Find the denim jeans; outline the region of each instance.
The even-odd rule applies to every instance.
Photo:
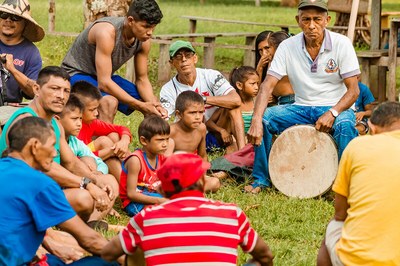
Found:
[[[315,124],[319,117],[329,110],[332,106],[311,106],[289,105],[279,105],[268,108],[264,114],[263,119],[263,124],[264,132],[261,145],[255,148],[255,157],[253,169],[254,186],[271,186],[268,165],[268,160],[272,145],[272,139],[273,135],[282,133],[287,128],[295,125],[304,124]],[[344,149],[350,141],[358,135],[358,133],[355,127],[355,114],[353,110],[349,109],[339,114],[339,115],[334,122],[331,133],[337,145],[339,158],[340,159]]]
[[[67,264],[57,257],[51,254],[46,254],[47,258],[47,262],[49,266],[62,266],[66,265],[75,266],[94,266],[92,265],[101,266],[117,266],[120,265],[116,262],[108,262],[99,257],[95,256],[89,256],[81,259],[70,264]]]

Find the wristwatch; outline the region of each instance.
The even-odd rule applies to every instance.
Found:
[[[202,98],[204,103],[205,104],[207,100],[207,97],[203,95],[202,94]]]
[[[329,110],[335,118],[340,114],[335,110],[336,109],[331,108]]]
[[[82,177],[82,179],[80,185],[80,189],[86,189],[88,184],[92,182],[92,181],[91,179],[86,177]]]

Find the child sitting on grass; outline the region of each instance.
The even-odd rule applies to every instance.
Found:
[[[78,136],[78,139],[82,140],[88,147],[108,165],[110,173],[119,181],[121,170],[121,160],[125,158],[128,153],[131,136],[129,129],[123,126],[112,124],[97,119],[98,113],[99,101],[101,97],[100,91],[93,85],[85,81],[79,81],[72,86],[72,93],[78,96],[78,97],[84,106],[83,115],[83,121],[82,128]]]
[[[375,102],[375,99],[372,93],[368,87],[364,84],[360,82],[360,75],[358,75],[358,85],[360,92],[355,104],[356,114],[355,112],[356,118],[356,128],[358,131],[360,135],[364,135],[368,133],[369,132],[368,119],[371,115],[374,107],[373,103]]]
[[[108,167],[104,162],[89,149],[89,147],[76,137],[79,133],[82,127],[82,113],[84,108],[83,104],[75,94],[71,94],[62,112],[58,116],[59,120],[64,128],[66,140],[73,153],[85,163],[91,171],[95,173],[98,181],[107,185],[112,189],[113,193],[110,198],[110,207],[105,211],[101,213],[96,211],[92,214],[90,219],[95,221],[104,216],[108,213],[112,215],[119,216],[119,214],[112,208],[118,195],[119,186],[117,182],[113,176],[108,174]]]
[[[124,210],[129,216],[133,216],[140,212],[146,205],[160,204],[168,200],[156,191],[160,183],[156,175],[156,171],[165,160],[164,154],[167,149],[170,133],[170,126],[165,120],[160,117],[155,115],[150,116],[146,116],[139,126],[138,133],[139,140],[142,145],[142,149],[137,149],[131,154],[127,156],[123,163],[120,182],[120,196]]]
[[[95,155],[89,148],[89,147],[76,137],[79,133],[82,127],[82,112],[84,108],[82,102],[78,99],[76,95],[72,94],[70,97],[63,110],[63,112],[58,115],[60,121],[64,129],[65,133],[65,137],[67,142],[74,154],[82,160],[89,168],[92,172],[96,172],[104,174],[108,174],[108,166],[104,163],[102,159]]]
[[[203,98],[195,92],[191,91],[183,91],[177,98],[175,105],[175,114],[178,120],[178,121],[171,125],[171,132],[168,151],[165,155],[169,155],[173,153],[184,152],[196,154],[203,158],[204,161],[208,161],[206,150],[206,127],[204,123],[203,124],[205,107]],[[216,192],[220,186],[220,182],[218,178],[209,176],[206,176],[205,190],[207,191]]]
[[[230,74],[230,82],[231,84],[239,95],[241,99],[241,104],[240,109],[242,114],[242,118],[244,123],[245,135],[250,127],[254,106],[254,99],[258,92],[259,77],[256,70],[252,67],[248,66],[241,66],[241,67],[233,69]],[[229,118],[225,119],[226,124],[220,124],[217,122],[222,120],[218,118],[223,114],[223,109],[216,111],[206,123],[207,128],[213,128],[213,130],[220,133],[220,135],[224,142],[229,142],[228,138],[232,135],[232,122]],[[236,150],[229,150],[227,149],[226,153],[228,154]]]
[[[230,74],[230,82],[241,98],[241,106],[239,107],[241,112],[244,125],[244,131],[246,134],[250,127],[254,108],[254,101],[259,89],[259,77],[255,68],[248,66],[241,66],[232,70]],[[232,169],[235,174],[243,173],[242,177],[246,173],[252,169],[254,162],[254,148],[248,144],[243,149],[220,158],[214,160],[211,169],[216,171]],[[248,192],[256,193],[260,192],[261,188],[267,186],[269,182],[260,177],[254,176],[254,182],[250,185],[244,187],[245,191]],[[214,123],[213,127],[220,127],[214,122],[218,120],[218,114],[216,111],[211,118],[207,121],[207,125]],[[235,163],[239,161],[243,163],[240,166]],[[227,128],[229,135],[231,131],[230,127]],[[239,172],[239,168],[244,169]]]

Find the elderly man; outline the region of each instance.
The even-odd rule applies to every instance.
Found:
[[[337,144],[340,157],[345,147],[357,134],[355,127],[355,114],[351,108],[358,97],[359,92],[357,80],[357,76],[360,72],[355,50],[347,37],[325,29],[331,18],[328,14],[327,5],[327,0],[300,0],[298,7],[297,22],[302,32],[282,42],[278,48],[267,74],[266,80],[261,84],[260,92],[257,97],[251,126],[248,132],[248,138],[249,142],[258,146],[255,150],[255,160],[253,175],[257,181],[252,186],[256,187],[263,183],[269,183],[268,160],[272,142],[272,135],[280,133],[288,127],[298,124],[314,124],[316,129],[322,132],[330,132]],[[295,103],[291,105],[285,105],[268,108],[264,114],[270,96],[277,82],[287,74],[295,92]]]
[[[79,244],[90,252],[98,255],[107,242],[102,236],[87,226],[76,214],[66,199],[60,187],[50,178],[42,173],[51,170],[53,158],[57,155],[55,147],[56,138],[51,124],[38,117],[26,117],[17,121],[9,130],[9,149],[8,156],[0,160],[1,183],[0,192],[0,202],[2,206],[2,214],[0,218],[0,232],[2,236],[0,240],[0,265],[37,265],[28,263],[34,260],[35,253],[44,238],[47,229],[55,225],[75,236]],[[108,263],[97,257],[90,257],[81,261],[82,265],[119,265],[115,263]],[[46,259],[49,265],[65,265],[62,260],[51,254]]]
[[[160,100],[170,117],[175,111],[175,103],[178,96],[181,92],[189,90],[194,91],[202,96],[206,106],[205,115],[206,122],[218,108],[224,108],[226,113],[220,115],[221,119],[229,115],[233,123],[232,135],[236,138],[237,149],[243,148],[245,144],[243,120],[239,108],[241,101],[240,97],[230,83],[225,79],[221,73],[215,70],[209,69],[196,68],[198,58],[195,50],[190,42],[179,40],[171,44],[169,51],[170,59],[170,63],[177,71],[177,75],[162,87],[160,93]],[[214,133],[207,133],[207,147],[216,146],[228,146],[233,143],[223,135],[227,133],[226,128],[216,126],[207,129]],[[227,124],[221,121],[219,125]]]
[[[103,250],[102,257],[110,261],[125,253],[132,255],[139,246],[144,252],[147,265],[237,265],[237,246],[240,245],[244,252],[248,252],[253,256],[253,260],[263,265],[273,265],[273,256],[269,248],[250,225],[246,216],[242,210],[233,204],[217,202],[204,198],[205,173],[210,164],[197,155],[184,153],[173,155],[167,158],[163,165],[156,171],[161,183],[161,189],[164,196],[170,200],[158,206],[149,207],[133,217],[127,227],[121,231],[119,236],[114,237]]]
[[[73,153],[66,142],[63,129],[61,125],[54,117],[54,115],[61,112],[69,97],[70,89],[69,76],[67,72],[59,67],[49,66],[42,69],[39,73],[37,84],[34,85],[35,98],[28,106],[17,110],[5,124],[0,140],[0,154],[8,148],[9,144],[9,127],[18,120],[27,116],[33,116],[40,117],[52,123],[55,132],[56,140],[56,148],[57,152],[51,167],[46,173],[51,177],[62,187],[67,198],[73,208],[83,220],[88,221],[93,212],[94,208],[103,214],[95,212],[91,218],[95,220],[99,219],[107,213],[112,207],[114,198],[112,191],[118,191],[118,185],[114,178],[106,178],[106,176],[93,174],[84,163],[77,158]],[[109,195],[105,192],[108,191]]]
[[[334,217],[327,227],[326,236],[322,244],[318,257],[317,265],[333,265],[337,266],[348,265],[400,265],[400,254],[399,250],[400,236],[399,226],[400,222],[400,194],[398,190],[400,186],[400,104],[396,102],[386,102],[379,105],[373,112],[368,122],[373,136],[366,136],[354,139],[346,148],[341,159],[337,176],[333,188],[335,195],[335,212]]]
[[[155,114],[166,117],[166,112],[161,106],[154,94],[148,76],[148,57],[151,45],[150,39],[155,28],[163,16],[155,0],[134,0],[131,5],[125,17],[108,17],[97,20],[84,30],[77,38],[62,62],[62,67],[66,69],[71,76],[72,86],[76,81],[84,80],[99,88],[105,96],[100,102],[99,118],[112,124],[116,112],[117,102],[119,102],[118,110],[127,115],[131,114],[135,109],[145,114]],[[134,55],[136,85],[113,73],[118,70],[121,66]]]
[[[30,12],[31,8],[27,0],[16,1],[14,0],[5,0],[0,7],[0,55],[5,62],[2,63],[4,68],[11,74],[5,85],[7,89],[7,95],[5,101],[9,103],[20,103],[23,97],[30,99],[34,97],[33,86],[42,67],[42,61],[38,48],[31,42],[37,42],[42,40],[45,35],[43,28],[31,17]]]

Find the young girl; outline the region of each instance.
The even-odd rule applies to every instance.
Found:
[[[230,82],[241,98],[241,102],[240,111],[241,111],[244,124],[244,130],[246,134],[250,127],[254,108],[254,101],[259,89],[258,82],[259,84],[259,76],[257,72],[253,67],[247,66],[241,66],[241,67],[233,69],[230,74]],[[218,158],[212,162],[211,170],[217,171],[227,171],[236,176],[246,176],[253,164],[254,160],[254,148],[249,144],[242,149],[236,152],[229,154],[228,151],[226,156]],[[213,115],[206,123],[215,122],[218,118],[218,110]],[[221,172],[213,173],[214,176],[221,178],[224,176]],[[240,165],[236,164],[240,160]]]
[[[238,68],[235,68],[231,71],[229,80],[231,84],[235,89],[239,95],[241,99],[241,104],[240,108],[242,115],[244,125],[245,135],[247,132],[250,127],[253,113],[254,105],[254,99],[258,92],[259,88],[258,84],[260,79],[258,74],[256,70],[252,67],[248,66],[242,66]]]
[[[281,42],[290,37],[287,33],[283,31],[274,32],[268,31],[263,31],[257,36],[256,41],[255,47],[256,51],[256,62],[255,64],[257,72],[260,77],[259,85],[265,79],[267,71],[269,67],[269,63],[273,60],[274,55],[278,47]],[[284,76],[278,83],[274,89],[273,94],[274,98],[269,101],[271,103],[276,103],[276,99],[279,105],[284,104],[290,104],[294,102],[294,93],[291,85],[287,76]]]

